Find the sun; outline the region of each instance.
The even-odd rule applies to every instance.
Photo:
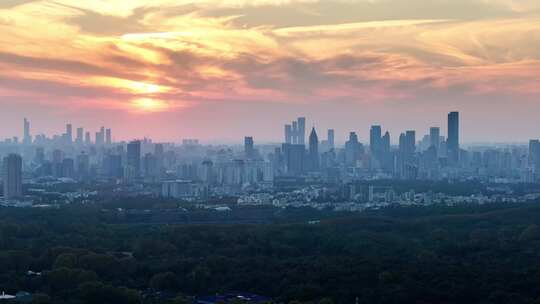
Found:
[[[164,88],[158,85],[148,83],[136,82],[130,82],[127,86],[129,89],[137,93],[152,94],[160,93],[161,92],[165,91]]]
[[[159,112],[167,110],[170,106],[165,102],[161,100],[150,98],[140,98],[132,101],[132,106],[136,111],[143,112]]]

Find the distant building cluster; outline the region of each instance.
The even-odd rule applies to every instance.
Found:
[[[432,126],[424,137],[418,139],[416,130],[406,130],[398,135],[395,146],[391,140],[391,134],[379,125],[371,126],[368,140],[363,142],[355,132],[350,132],[344,144],[338,145],[335,140],[335,133],[333,129],[326,130],[326,138],[321,140],[315,127],[306,130],[306,117],[300,117],[284,126],[284,139],[282,144],[257,144],[256,139],[250,135],[244,138],[243,145],[203,145],[196,139],[184,139],[180,144],[168,143],[155,143],[148,138],[126,142],[114,141],[111,128],[102,127],[93,135],[80,126],[74,131],[72,124],[67,124],[63,134],[48,137],[43,134],[32,136],[30,121],[25,118],[23,122],[23,141],[15,137],[0,142],[0,156],[2,160],[2,170],[3,196],[6,201],[24,197],[24,180],[53,179],[83,183],[107,182],[119,185],[141,186],[129,189],[147,189],[146,185],[152,185],[155,193],[164,197],[189,200],[196,200],[270,190],[298,189],[299,185],[331,185],[342,188],[357,181],[383,179],[416,180],[493,180],[516,183],[532,183],[540,181],[540,140],[530,140],[529,145],[476,146],[463,149],[460,144],[460,118],[458,112],[449,112],[447,119],[447,133],[445,138],[438,126]]]

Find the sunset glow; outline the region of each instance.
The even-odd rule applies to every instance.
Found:
[[[156,112],[163,111],[167,109],[167,104],[162,101],[154,99],[148,98],[141,98],[133,101],[132,104],[134,108],[136,111],[149,112]]]
[[[528,123],[540,109],[538,90],[540,77],[540,1],[482,0],[433,1],[429,0],[287,1],[214,1],[125,0],[93,1],[8,0],[0,2],[0,105],[11,111],[0,111],[0,130],[23,116],[37,116],[43,113],[64,120],[68,110],[73,119],[95,125],[119,123],[118,117],[130,122],[135,109],[151,114],[139,119],[160,121],[170,133],[155,130],[158,137],[169,139],[195,129],[199,138],[223,137],[222,129],[229,128],[229,133],[239,137],[244,127],[239,124],[247,107],[264,127],[256,131],[263,139],[276,139],[280,133],[270,130],[271,122],[265,118],[269,111],[284,120],[299,114],[326,121],[344,130],[358,129],[376,122],[422,128],[412,117],[436,115],[458,109],[466,113],[464,124],[469,117],[482,121],[485,129],[494,128],[510,109],[525,113],[522,124],[494,135],[493,140],[514,139],[514,133],[540,131],[540,127]],[[219,130],[204,127],[203,122],[210,120],[223,125]],[[482,128],[477,128],[467,141],[482,137]],[[58,128],[43,121],[44,128]],[[227,116],[216,118],[217,113],[227,112]],[[348,109],[338,107],[346,102]]]

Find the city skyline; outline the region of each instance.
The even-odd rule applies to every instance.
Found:
[[[357,1],[180,1],[158,0],[80,2],[68,0],[9,0],[0,2],[0,40],[3,46],[0,56],[0,137],[19,135],[19,122],[24,116],[47,134],[58,133],[66,121],[93,131],[103,125],[113,128],[118,139],[130,140],[135,133],[165,142],[193,136],[206,141],[241,141],[247,128],[258,141],[277,142],[282,136],[272,128],[297,116],[309,117],[306,130],[315,122],[319,130],[335,128],[337,141],[344,141],[349,130],[355,130],[362,140],[368,138],[370,125],[382,125],[394,135],[404,129],[425,130],[438,125],[445,134],[444,113],[458,111],[462,113],[463,142],[524,142],[540,134],[535,114],[540,111],[538,79],[540,41],[534,32],[540,30],[540,5],[537,1],[483,0],[432,1],[416,0],[404,2],[395,0]]]
[[[39,129],[34,129],[30,119],[24,117],[22,127],[19,133],[4,138],[0,137],[0,140],[15,141],[27,145],[34,142],[36,135],[38,140],[59,140],[67,144],[85,144],[110,145],[114,142],[127,142],[145,139],[155,140],[150,136],[134,135],[124,138],[113,137],[113,132],[112,128],[101,126],[94,131],[83,126],[78,126],[71,123],[63,124],[65,130],[56,133],[48,134]],[[398,135],[407,129],[402,128],[394,132],[380,124],[371,124],[368,130],[338,130],[336,139],[336,130],[331,126],[326,129],[320,128],[316,122],[311,122],[311,127],[306,130],[306,117],[301,116],[290,123],[286,123],[282,131],[281,139],[267,140],[257,138],[258,144],[277,144],[281,142],[309,146],[305,139],[309,135],[308,130],[312,128],[328,133],[327,138],[332,144],[336,142],[342,144],[346,144],[350,132],[354,132],[361,143],[368,144],[373,150],[373,133],[375,127],[378,138],[382,138],[381,127],[385,128],[385,136],[389,136],[388,142],[396,147],[400,142]],[[442,121],[423,130],[409,129],[419,136],[414,140],[420,142],[424,136],[433,137],[441,134],[442,138],[451,137],[452,146],[451,150],[459,151],[459,145],[492,144],[528,144],[529,140],[501,142],[480,141],[476,142],[464,142],[459,111],[453,111],[448,113],[447,121]],[[248,137],[253,141],[255,131],[231,140],[205,140],[205,144],[242,144]],[[156,142],[180,143],[184,140],[192,140],[196,137],[187,137],[161,141],[156,139]],[[279,130],[276,125],[273,129],[277,134]]]

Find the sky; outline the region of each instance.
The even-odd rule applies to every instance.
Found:
[[[22,135],[22,121],[25,116],[32,122],[32,133],[60,133],[68,122],[94,132],[102,125],[112,128],[115,139],[150,137],[160,141],[178,141],[183,138],[198,138],[204,141],[241,141],[244,135],[254,136],[256,142],[281,141],[283,136],[283,125],[299,116],[307,116],[307,128],[316,127],[321,135],[328,128],[335,128],[338,140],[343,140],[350,131],[356,131],[365,143],[371,124],[379,124],[391,133],[393,143],[403,130],[416,129],[418,138],[427,133],[430,126],[439,126],[446,135],[446,114],[457,109],[461,114],[461,135],[463,142],[517,142],[540,137],[540,1],[535,0],[220,0],[185,1],[181,0],[0,0],[0,137]]]

